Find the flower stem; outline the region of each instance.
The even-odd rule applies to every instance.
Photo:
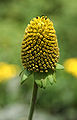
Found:
[[[34,109],[36,101],[37,93],[38,87],[36,83],[35,84],[35,79],[34,81],[34,85],[32,98],[31,104],[30,111],[29,115],[28,120],[32,120]]]

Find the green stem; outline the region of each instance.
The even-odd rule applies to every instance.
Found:
[[[37,93],[38,87],[36,83],[35,82],[34,80],[34,85],[32,98],[30,110],[29,116],[28,120],[32,120],[34,109],[36,101]]]

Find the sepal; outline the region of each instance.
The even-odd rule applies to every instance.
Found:
[[[56,70],[63,70],[64,68],[64,66],[60,64],[57,64],[56,66]]]
[[[31,72],[26,69],[25,69],[18,75],[21,76],[21,84],[23,84],[27,79],[28,81],[29,76],[33,73]]]
[[[48,82],[52,85],[53,83],[53,75],[52,74],[47,77]]]
[[[47,73],[33,73],[35,74],[35,78],[34,76],[36,84],[41,88],[45,88],[44,89],[49,85],[47,84],[51,84],[51,85],[55,82],[56,82],[55,72],[50,71]]]

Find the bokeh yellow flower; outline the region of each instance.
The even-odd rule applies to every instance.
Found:
[[[67,59],[64,63],[64,67],[66,71],[70,73],[74,76],[77,77],[77,58],[69,58],[71,59]]]
[[[17,74],[18,69],[19,70],[18,66],[12,64],[8,64],[4,62],[0,62],[0,82],[2,82],[6,80],[10,79],[16,76]]]

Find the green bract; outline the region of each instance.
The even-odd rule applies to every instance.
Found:
[[[20,77],[21,75],[21,84],[22,84],[31,77],[32,74],[33,78],[38,86],[41,88],[46,88],[48,84],[52,84],[51,85],[55,82],[56,82],[56,71],[57,70],[61,70],[65,68],[61,65],[59,64],[57,64],[56,67],[56,69],[55,71],[52,71],[50,68],[49,72],[45,73],[47,72],[40,73],[42,72],[31,72],[25,69],[21,72]]]

